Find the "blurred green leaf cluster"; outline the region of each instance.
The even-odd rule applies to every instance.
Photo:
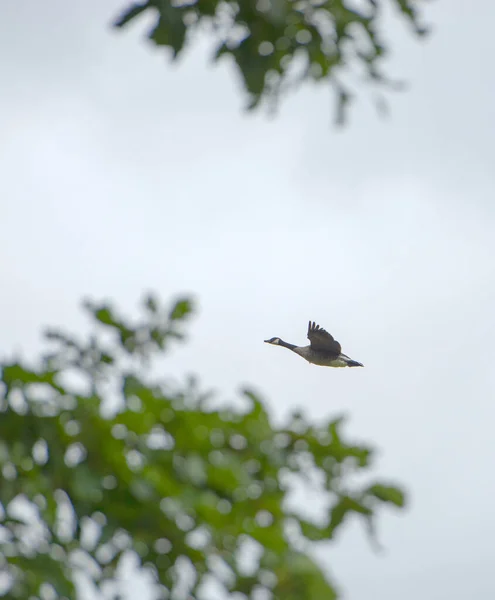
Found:
[[[147,36],[156,45],[170,48],[174,59],[179,56],[194,33],[205,31],[215,39],[214,59],[229,55],[238,67],[248,98],[248,108],[254,108],[266,99],[275,105],[281,93],[306,81],[327,82],[332,84],[338,98],[337,120],[343,122],[345,108],[351,98],[349,86],[343,83],[341,75],[355,68],[359,74],[369,81],[383,85],[391,83],[379,68],[389,49],[380,27],[383,20],[383,10],[388,7],[401,13],[417,35],[424,35],[427,29],[421,24],[418,6],[422,3],[415,0],[365,0],[359,4],[348,0],[198,0],[178,2],[167,0],[148,0],[127,6],[115,21],[115,27],[123,27],[143,13],[152,13],[157,17]]]
[[[109,304],[85,303],[95,333],[83,341],[56,330],[46,333],[51,350],[32,365],[17,361],[1,364],[0,403],[0,469],[0,572],[7,576],[9,598],[77,598],[77,575],[83,573],[89,586],[107,598],[123,556],[132,552],[155,581],[157,598],[200,599],[205,588],[215,580],[229,598],[256,598],[262,589],[275,600],[305,600],[337,597],[334,587],[307,552],[311,544],[331,540],[350,514],[359,515],[371,526],[378,505],[387,503],[400,507],[405,503],[402,491],[379,481],[357,485],[352,478],[370,466],[371,449],[344,440],[341,419],[313,425],[298,413],[283,427],[274,426],[261,399],[246,390],[238,408],[215,405],[193,380],[180,387],[157,379],[151,359],[182,337],[184,321],[193,309],[185,298],[166,308],[153,296],[144,300],[141,319],[135,322],[121,317]],[[328,503],[327,517],[319,522],[300,516],[288,503],[293,488],[303,485]],[[245,552],[257,557],[255,568],[246,569]],[[189,565],[190,576],[184,580],[184,563]]]

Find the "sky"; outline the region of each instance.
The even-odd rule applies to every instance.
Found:
[[[194,296],[199,310],[189,326],[189,343],[175,348],[164,365],[176,377],[192,372],[226,399],[234,399],[240,386],[249,384],[265,398],[275,419],[302,408],[313,422],[346,413],[348,437],[378,447],[376,474],[401,483],[410,491],[410,505],[404,513],[384,512],[377,522],[383,553],[374,553],[357,521],[344,528],[335,543],[320,550],[317,557],[339,583],[344,599],[459,600],[494,597],[493,540],[495,382],[492,342],[495,332],[495,172],[494,168],[495,76],[493,72],[495,4],[478,0],[475,14],[470,3],[440,1],[426,5],[425,15],[434,28],[428,41],[417,42],[397,17],[386,21],[391,50],[388,71],[410,83],[406,92],[388,94],[390,117],[379,118],[364,87],[344,129],[334,129],[332,95],[322,86],[308,87],[286,100],[275,118],[243,112],[244,97],[236,74],[227,62],[213,66],[203,41],[175,64],[143,40],[144,24],[116,33],[108,27],[124,0],[77,3],[4,0],[0,12],[0,223],[0,305],[1,355],[19,352],[32,356],[40,347],[40,331],[48,324],[78,331],[85,327],[80,304],[83,297],[108,298],[130,314],[145,291],[154,290],[166,301],[186,293]],[[312,366],[286,350],[262,343],[273,335],[303,346],[310,318],[329,330],[351,357],[366,364],[364,369],[329,369]]]

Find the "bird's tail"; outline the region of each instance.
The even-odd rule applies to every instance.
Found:
[[[352,367],[362,367],[365,366],[361,363],[352,359],[347,361],[347,366]]]

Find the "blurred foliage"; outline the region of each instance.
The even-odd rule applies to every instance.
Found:
[[[149,0],[129,5],[115,21],[115,27],[123,27],[145,12],[156,14],[156,19],[147,36],[156,45],[170,48],[173,58],[178,58],[194,32],[205,31],[215,39],[214,59],[229,55],[238,67],[248,98],[248,108],[254,108],[267,99],[275,106],[281,94],[307,80],[332,84],[338,98],[337,121],[343,122],[347,105],[352,96],[349,86],[343,83],[341,76],[355,67],[368,82],[391,86],[396,85],[384,75],[380,66],[389,49],[380,30],[384,8],[395,9],[403,16],[416,34],[422,37],[427,29],[421,24],[418,5],[424,4],[425,0],[364,0],[360,2],[345,0],[199,0],[175,2],[168,0]]]
[[[283,600],[336,599],[336,590],[309,554],[313,545],[332,539],[350,514],[360,515],[371,529],[377,506],[386,503],[402,508],[405,496],[398,488],[377,481],[357,484],[352,477],[370,467],[371,449],[344,440],[341,419],[310,425],[301,414],[294,414],[284,428],[274,426],[261,399],[247,390],[238,408],[214,406],[212,398],[200,391],[194,379],[181,386],[156,379],[154,358],[183,336],[182,327],[192,309],[189,300],[179,300],[169,309],[152,297],[145,300],[139,322],[124,319],[109,305],[86,302],[95,333],[84,340],[53,330],[46,333],[51,349],[34,364],[8,360],[1,365],[0,404],[0,466],[3,473],[0,488],[0,572],[8,583],[8,598],[76,598],[82,576],[96,597],[124,598],[126,592],[118,587],[118,570],[126,556],[134,556],[155,582],[156,598],[200,599],[214,580],[231,599],[268,597]],[[288,502],[295,486],[303,485],[328,503],[327,517],[320,522],[302,517]],[[256,562],[249,570],[246,555]]]

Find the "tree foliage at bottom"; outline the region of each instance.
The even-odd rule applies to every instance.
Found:
[[[272,423],[263,400],[246,389],[238,406],[220,406],[192,380],[180,386],[156,378],[153,361],[183,336],[184,323],[193,308],[185,298],[166,308],[154,297],[146,298],[139,321],[124,319],[108,304],[85,303],[95,331],[85,341],[53,329],[46,334],[51,350],[29,365],[26,361],[5,361],[1,364],[0,403],[0,466],[3,474],[0,489],[0,570],[4,584],[3,593],[10,598],[78,598],[82,584],[100,598],[125,598],[125,591],[119,583],[119,566],[130,553],[152,578],[156,597],[192,600],[211,597],[211,590],[221,588],[226,599],[265,598],[284,600],[332,599],[338,596],[334,585],[311,556],[313,547],[331,540],[350,514],[361,515],[371,532],[377,507],[385,502],[402,508],[405,496],[399,488],[377,481],[355,485],[353,475],[371,467],[371,449],[343,439],[341,418],[312,424],[301,414],[293,414],[282,428]],[[290,508],[291,491],[301,485],[311,488],[328,506],[326,518],[312,521]]]

